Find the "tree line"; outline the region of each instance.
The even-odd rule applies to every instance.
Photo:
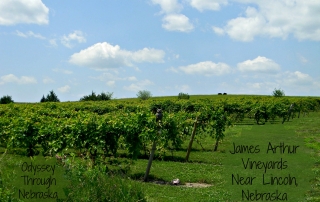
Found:
[[[104,101],[111,100],[113,95],[113,93],[107,92],[108,93],[103,92],[99,94],[96,94],[96,93],[92,91],[92,93],[88,95],[83,95],[85,96],[81,97],[79,101]],[[40,100],[40,102],[60,102],[59,98],[53,90],[51,90],[45,97],[44,94]],[[144,90],[139,90],[136,97],[142,100],[146,100],[152,97],[152,95],[150,91]],[[0,104],[5,104],[14,103],[14,101],[11,96],[7,95],[0,98]],[[272,96],[277,97],[281,97],[285,96],[285,94],[283,90],[279,89],[275,89],[272,93]],[[178,95],[178,99],[190,99],[190,95],[186,93],[180,92]]]

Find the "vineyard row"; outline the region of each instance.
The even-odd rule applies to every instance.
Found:
[[[0,146],[12,150],[16,148],[24,148],[27,155],[32,156],[37,154],[40,147],[43,155],[53,155],[68,149],[74,149],[82,152],[82,154],[89,157],[95,162],[100,157],[104,158],[111,155],[116,156],[119,148],[126,149],[131,158],[137,158],[142,149],[148,149],[153,142],[157,142],[157,150],[164,152],[170,149],[179,149],[184,141],[190,138],[193,131],[210,136],[216,140],[215,149],[217,149],[219,141],[223,139],[226,128],[247,118],[253,118],[257,124],[280,119],[284,123],[295,116],[299,117],[301,113],[318,110],[320,105],[320,100],[308,98],[302,99],[284,99],[264,98],[262,99],[238,99],[218,101],[207,100],[189,101],[175,101],[171,100],[129,103],[119,102],[44,103],[38,104],[12,104],[0,106]],[[163,117],[161,122],[156,122],[155,113],[158,108],[162,109]]]

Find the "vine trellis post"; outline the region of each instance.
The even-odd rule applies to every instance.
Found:
[[[146,171],[144,178],[145,183],[148,179],[149,174],[151,167],[154,155],[156,148],[156,139],[154,139],[153,142],[152,148],[149,158],[148,164],[146,170]],[[161,132],[161,129],[160,124],[162,120],[162,110],[160,109],[158,109],[156,115],[156,121],[158,125],[158,133],[160,136]]]
[[[198,119],[198,117],[197,117],[194,123],[194,126],[191,138],[189,144],[187,151],[186,160],[187,162],[191,151],[193,142],[196,132],[197,125]]]

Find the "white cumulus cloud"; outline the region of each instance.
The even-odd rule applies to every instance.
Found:
[[[190,86],[185,84],[186,85],[176,85],[175,88],[176,89],[180,91],[181,92],[185,93],[189,91],[190,91]]]
[[[213,26],[212,28],[215,33],[219,35],[224,35],[225,32],[224,29],[217,27]]]
[[[65,86],[58,88],[58,91],[62,93],[66,93],[70,91],[70,86],[69,85],[65,85]]]
[[[45,39],[47,38],[41,35],[42,34],[37,34],[31,31],[26,32],[24,33],[17,30],[15,34],[18,36],[25,38],[33,37],[36,38],[41,39]]]
[[[129,51],[121,49],[119,45],[114,46],[106,42],[101,43],[97,43],[90,47],[72,55],[69,60],[70,63],[81,66],[85,66],[94,69],[99,70],[103,70],[113,68],[117,68],[125,66],[133,66],[134,63],[144,63],[142,62],[157,63],[162,62],[165,55],[164,51],[151,48],[152,49],[146,48],[141,49],[143,50],[133,51]]]
[[[294,71],[296,72],[286,72],[284,73],[284,77],[282,81],[285,85],[290,86],[297,86],[312,85],[316,82],[315,81],[310,75],[306,74],[303,73],[299,71]]]
[[[145,90],[148,86],[153,85],[155,84],[151,81],[147,79],[146,80],[138,81],[140,82],[132,83],[132,84],[128,86],[124,86],[124,88],[125,90],[130,91],[137,92],[141,90]]]
[[[228,2],[228,0],[191,0],[190,3],[191,6],[202,12],[202,11],[207,10],[213,10],[215,11],[220,10],[221,6],[222,5],[226,5]]]
[[[276,80],[279,86],[286,92],[288,92],[288,96],[291,93],[305,95],[311,95],[309,94],[315,95],[319,95],[320,91],[320,84],[319,80],[314,78],[308,74],[297,71],[292,72],[290,71],[286,71],[281,74],[281,77]]]
[[[75,30],[74,32],[67,35],[68,36],[64,35],[61,39],[61,43],[65,46],[69,48],[72,48],[73,47],[73,43],[71,42],[75,41],[79,43],[85,43],[86,41],[86,39],[83,33],[81,32],[83,31]]]
[[[214,76],[212,75],[219,76],[225,74],[227,74],[231,72],[231,68],[227,64],[223,63],[214,63],[210,61],[206,61],[204,62],[200,62],[198,63],[185,66],[182,66],[178,68],[181,71],[187,74],[199,74],[207,76]]]
[[[41,0],[1,0],[0,3],[0,25],[13,25],[21,23],[32,24],[36,24],[40,25],[49,23],[48,15],[49,13],[49,9],[45,6]]]
[[[221,28],[233,39],[243,41],[252,41],[256,36],[269,37],[277,37],[285,39],[291,34],[299,40],[309,40],[320,41],[320,18],[316,17],[320,12],[320,1],[312,0],[307,1],[303,0],[258,0],[260,1],[252,0],[237,0],[238,2],[251,4],[246,8],[245,15],[229,20],[225,27]],[[257,7],[253,7],[252,4],[256,6]]]
[[[49,42],[50,45],[53,46],[58,46],[57,41],[56,43],[56,39],[50,39]]]
[[[106,84],[111,87],[115,86],[115,81],[108,81]]]
[[[47,77],[43,79],[43,83],[47,84],[49,83],[53,83],[56,82],[52,79],[48,77]]]
[[[183,7],[182,5],[178,3],[178,0],[151,0],[153,4],[157,4],[160,5],[162,12],[163,13],[176,13],[181,11]]]
[[[191,24],[188,17],[182,14],[172,14],[164,16],[163,21],[162,27],[167,30],[172,31],[189,32],[193,30],[194,28],[194,27],[192,23]]]
[[[130,76],[132,77],[128,77],[124,80],[134,81],[137,81],[137,78],[134,76]]]
[[[168,72],[172,72],[177,73],[180,71],[176,68],[172,67],[168,68],[164,71]]]
[[[37,83],[37,80],[35,78],[26,76],[22,76],[19,78],[16,76],[12,74],[7,74],[9,75],[1,76],[0,79],[0,84],[10,83],[25,84],[30,84]]]
[[[272,60],[265,57],[258,56],[258,57],[252,60],[247,60],[243,62],[237,64],[238,70],[242,72],[249,73],[251,72],[256,73],[262,73],[273,74],[279,72],[281,69],[279,65],[275,62]]]
[[[178,0],[151,0],[152,3],[160,5],[161,9],[161,14],[165,14],[163,18],[162,19],[162,27],[167,30],[169,31],[173,31],[188,32],[192,31],[194,28],[193,24],[190,22],[188,17],[182,14],[180,14],[180,12],[183,8],[182,4],[179,3]]]

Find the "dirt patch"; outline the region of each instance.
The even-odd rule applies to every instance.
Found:
[[[152,183],[162,185],[170,185],[170,182],[160,181],[154,180],[156,181],[149,181]]]
[[[165,185],[178,186],[183,187],[198,188],[203,188],[212,186],[214,185],[203,183],[188,183],[176,185],[174,185],[170,182],[160,181],[149,181],[152,183],[161,185]]]
[[[199,183],[187,183],[184,185],[179,185],[181,186],[190,187],[199,188],[203,188],[213,186],[211,184]]]

